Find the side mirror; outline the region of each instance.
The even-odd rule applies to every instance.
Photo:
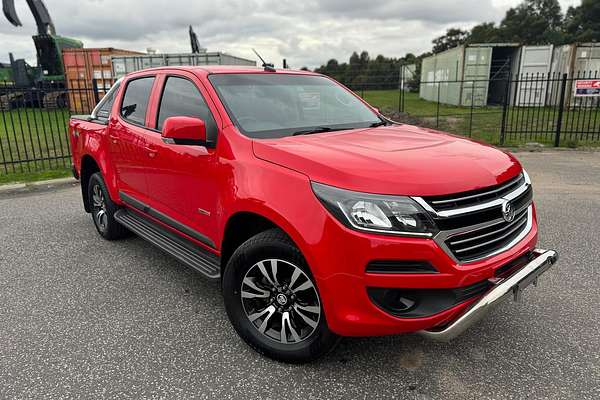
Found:
[[[193,145],[206,145],[206,128],[205,123],[202,119],[182,116],[175,116],[166,119],[163,125],[162,138],[165,143]]]

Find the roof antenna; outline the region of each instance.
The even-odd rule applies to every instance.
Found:
[[[274,64],[270,63],[267,63],[259,54],[253,47],[252,49],[253,51],[256,55],[262,62],[263,63],[262,66],[266,72],[276,72],[276,69],[274,68]]]

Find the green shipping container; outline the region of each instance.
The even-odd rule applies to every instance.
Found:
[[[426,100],[451,105],[472,106],[479,107],[497,103],[503,101],[507,90],[506,81],[510,75],[515,73],[518,68],[519,52],[519,44],[474,44],[467,46],[459,46],[423,59],[421,73],[420,97]]]

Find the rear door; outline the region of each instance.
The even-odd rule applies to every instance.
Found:
[[[156,154],[146,171],[151,207],[167,217],[166,221],[174,220],[173,227],[212,247],[217,230],[215,216],[217,212],[218,187],[217,178],[218,160],[216,152],[216,145],[220,120],[200,81],[194,74],[178,71],[161,77],[161,86],[156,115],[154,134],[148,138],[148,145],[156,149]],[[170,144],[163,142],[161,134],[165,119],[175,116],[184,116],[200,118],[205,122],[209,146]]]
[[[109,147],[111,155],[117,174],[119,191],[140,201],[147,201],[148,194],[145,171],[149,162],[155,155],[153,149],[148,147],[147,136],[154,133],[147,128],[147,118],[151,95],[156,79],[154,75],[133,78],[124,83],[124,93],[121,98],[117,113],[111,117],[109,124]]]

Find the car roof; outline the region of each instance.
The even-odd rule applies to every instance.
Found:
[[[203,75],[215,74],[242,73],[251,73],[266,74],[281,73],[299,75],[320,75],[309,71],[286,69],[276,69],[275,72],[266,70],[262,67],[233,65],[229,66],[221,65],[205,65],[201,66],[164,66],[135,71],[132,75],[141,72],[169,70],[178,70],[191,72]]]

